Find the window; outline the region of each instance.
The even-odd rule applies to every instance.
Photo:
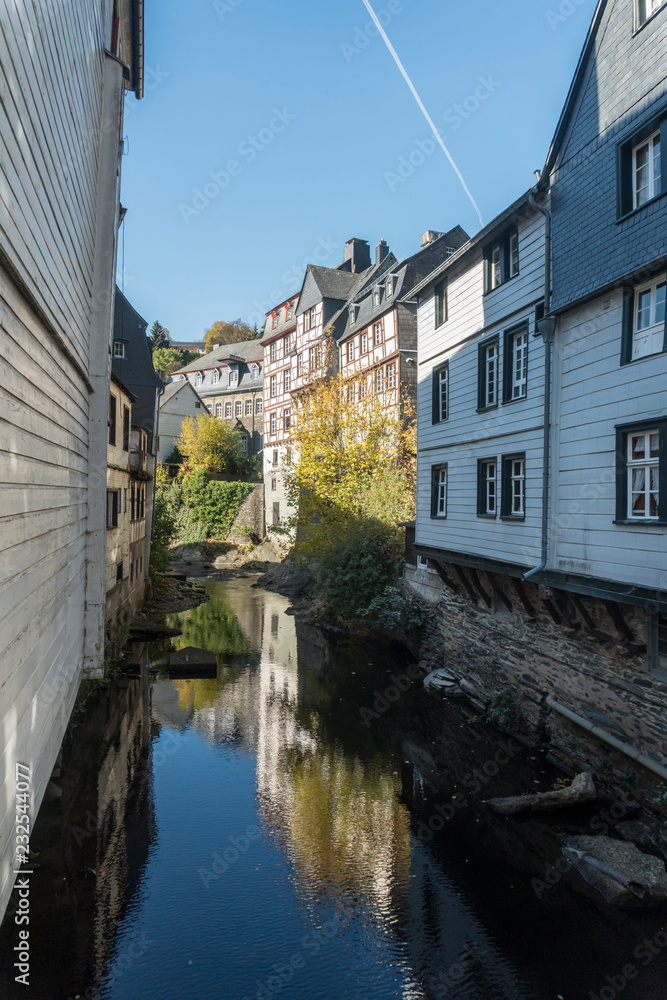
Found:
[[[292,349],[292,339],[291,334],[287,334],[283,339],[283,349],[285,357]]]
[[[387,298],[391,297],[394,293],[395,285],[395,275],[389,275],[386,280],[386,296]]]
[[[229,401],[225,403],[225,417],[227,418],[231,418],[232,416],[232,403]]]
[[[242,401],[239,400],[235,402],[235,417],[239,419],[242,415]]]
[[[292,457],[292,449],[289,447],[286,448],[285,459],[285,463],[289,465],[290,463],[291,465]]]
[[[128,513],[128,495],[129,491],[126,487],[123,492],[123,513]]]
[[[432,382],[433,402],[432,423],[435,424],[448,420],[449,390],[449,362],[446,363],[433,370]]]
[[[123,563],[122,561],[117,564],[116,571],[116,583],[122,583],[123,579]]]
[[[195,380],[195,387],[199,387],[203,384],[204,380],[204,376],[202,372],[197,372]]]
[[[206,408],[212,415],[213,413],[213,405],[211,404],[207,404]]]
[[[270,396],[274,398],[277,394],[277,376],[273,374],[270,378]]]
[[[241,449],[244,454],[248,454],[248,436],[245,434],[241,434]]]
[[[494,518],[497,516],[497,462],[495,458],[478,461],[478,516]]]
[[[297,376],[299,377],[303,376],[304,372],[304,354],[300,353],[297,357]]]
[[[276,311],[273,311],[271,315],[272,323],[272,330],[275,330],[277,325],[277,317],[278,315]]]
[[[110,393],[109,402],[108,431],[108,441],[109,445],[115,446],[116,442],[116,397]]]
[[[256,397],[255,410],[256,415],[261,415],[263,412],[263,401],[262,397]]]
[[[435,287],[435,324],[436,328],[441,326],[447,321],[448,313],[447,280],[441,280]]]
[[[222,418],[223,412],[223,407],[222,403],[217,403],[215,406],[215,417],[218,418]]]
[[[251,367],[251,379],[256,380],[259,376],[260,370],[260,366],[257,364],[253,364]]]
[[[359,308],[358,304],[351,304],[349,310],[349,320],[351,327],[355,324],[358,316]]]
[[[304,332],[307,332],[312,329],[316,326],[316,307],[312,307],[304,313]]]
[[[617,428],[617,521],[623,523],[630,521],[642,523],[667,524],[667,418],[659,421]]]
[[[496,241],[485,248],[484,255],[485,291],[487,293],[519,274],[519,247],[518,234],[516,228],[510,226]]]
[[[277,467],[279,463],[279,454],[278,450],[274,450],[272,456],[272,463],[274,467]]]
[[[381,320],[380,322],[373,324],[373,341],[375,346],[381,345],[383,342],[383,323]]]
[[[130,410],[126,405],[123,408],[123,446],[122,444],[123,451],[128,452],[130,448]]]
[[[234,387],[238,386],[239,378],[239,374],[238,369],[230,369],[229,374],[229,386]]]
[[[270,362],[275,362],[277,359],[277,344],[275,341],[270,344]]]
[[[663,274],[636,288],[625,288],[624,295],[623,334],[621,363],[623,364],[667,350],[667,324],[666,305],[667,275]]]
[[[273,526],[280,526],[280,502],[273,502],[273,518],[272,520]]]
[[[387,389],[392,390],[396,388],[396,367],[395,363],[392,363],[387,366]]]
[[[139,518],[142,519],[145,517],[145,486],[141,490],[140,499],[140,503]]]
[[[286,308],[286,316],[287,320],[292,319],[294,314],[294,304],[290,302]]]
[[[277,479],[272,477],[271,482],[271,490],[275,492],[277,489]]]
[[[639,28],[655,13],[665,4],[665,0],[637,0],[637,28]]]
[[[252,399],[247,399],[245,402],[245,416],[252,416],[253,408]]]
[[[502,490],[501,517],[508,519],[525,519],[525,513],[526,503],[525,499],[526,487],[525,454],[509,456],[504,456],[502,460]]]
[[[478,377],[478,409],[483,410],[498,406],[499,341],[497,337],[491,340],[483,342],[479,346]]]
[[[376,308],[380,306],[381,302],[381,291],[380,286],[375,286],[373,290],[373,307]]]
[[[647,625],[647,665],[649,673],[656,675],[664,680],[667,676],[667,613],[656,612],[648,614]]]
[[[375,390],[378,395],[384,392],[384,368],[378,368],[375,373]]]
[[[315,364],[315,349],[311,347],[309,350],[309,369],[310,371],[314,370]]]
[[[135,487],[134,482],[131,486],[131,520],[133,521],[135,520],[136,502],[136,498]]]
[[[213,384],[215,385],[219,384],[220,380],[220,371],[216,368],[213,373],[212,380]]]
[[[285,431],[288,432],[291,426],[291,408],[286,408],[283,412],[283,426]]]
[[[431,487],[431,518],[446,518],[447,514],[448,467],[445,465],[432,466]]]
[[[121,359],[125,357],[125,346],[124,342],[120,341],[114,341],[113,352],[114,358],[119,358]]]
[[[355,358],[355,344],[354,340],[350,340],[347,344],[347,362],[349,363],[354,362]]]
[[[200,409],[202,408],[202,404],[201,401],[196,401],[195,403],[195,407],[196,409]]]
[[[284,373],[284,390],[287,394],[291,389],[291,369],[286,369]]]
[[[107,490],[107,529],[116,528],[118,524],[119,506],[120,490]]]
[[[359,402],[365,399],[367,395],[367,380],[365,377],[360,380],[359,385]]]
[[[271,435],[276,433],[277,425],[277,417],[276,412],[271,412],[269,420],[270,431]]]
[[[510,402],[527,397],[528,365],[528,329],[525,325],[520,328],[506,331],[505,336],[504,393],[504,403]]]
[[[640,208],[653,199],[667,192],[667,177],[662,169],[662,150],[667,142],[667,116],[662,121],[655,119],[618,147],[618,216],[622,217]]]
[[[368,334],[365,332],[361,334],[360,341],[360,354],[364,355],[368,353]]]

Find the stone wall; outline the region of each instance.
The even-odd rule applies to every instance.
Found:
[[[474,697],[489,708],[502,690],[511,688],[511,700],[520,710],[519,733],[533,743],[546,743],[552,756],[570,770],[593,768],[618,784],[636,787],[638,783],[654,790],[659,778],[549,708],[545,700],[549,697],[667,767],[667,684],[646,672],[644,654],[625,648],[607,608],[595,598],[578,598],[589,621],[586,625],[572,605],[546,601],[538,586],[524,583],[525,594],[535,614],[529,614],[519,599],[512,580],[501,576],[494,578],[513,610],[495,596],[484,574],[479,574],[480,582],[491,599],[489,608],[481,598],[474,604],[450,566],[446,568],[459,593],[445,585],[434,571],[407,567],[406,584],[435,607],[442,641],[440,664],[467,682]],[[645,613],[642,609],[618,605],[634,639],[644,638]],[[431,662],[439,657],[437,638],[430,629],[422,654]],[[604,643],[586,632],[590,628],[613,639]],[[549,614],[548,603],[562,620],[558,625]]]
[[[248,529],[261,540],[265,536],[264,513],[264,484],[257,484],[241,506],[239,512],[230,532],[229,540],[233,542],[236,536],[247,541],[243,529]]]

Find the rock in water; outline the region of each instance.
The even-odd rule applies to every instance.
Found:
[[[569,787],[545,793],[538,793],[514,797],[490,799],[489,804],[498,815],[511,816],[529,810],[545,810],[549,811],[597,800],[597,791],[593,777],[585,772],[578,775]]]
[[[607,837],[577,836],[564,838],[563,853],[589,884],[599,891],[608,903],[620,906],[656,906],[667,901],[667,875],[664,862],[658,858],[644,853],[633,844]]]

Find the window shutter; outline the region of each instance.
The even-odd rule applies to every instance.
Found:
[[[617,171],[618,201],[618,214],[620,218],[632,211],[633,207],[632,150],[632,142],[629,142],[619,147],[619,151]]]
[[[439,373],[440,369],[433,369],[432,378],[432,423],[437,425],[440,421],[440,410],[439,387]]]
[[[627,491],[628,481],[626,455],[626,433],[617,429],[616,434],[616,519],[619,521],[627,520],[628,513],[627,508]]]
[[[634,288],[627,286],[623,290],[623,306],[622,329],[621,354],[621,365],[625,365],[632,361],[633,343],[634,305]],[[667,322],[666,324],[666,339],[667,337]]]
[[[512,396],[512,366],[513,362],[512,355],[512,348],[513,338],[511,332],[505,332],[504,337],[503,366],[503,402],[507,402],[511,400]]]
[[[477,467],[478,467],[477,484],[477,516],[483,516],[486,512],[485,506],[486,480],[486,462],[478,460]]]
[[[503,457],[502,462],[501,485],[502,489],[501,502],[501,516],[506,517],[510,516],[512,512],[511,477],[511,460]]]
[[[438,503],[438,487],[439,467],[435,466],[432,466],[431,471],[431,517],[433,518],[437,517],[438,509],[437,511]]]
[[[484,409],[485,404],[485,391],[486,369],[485,363],[486,345],[483,343],[478,346],[478,410]]]

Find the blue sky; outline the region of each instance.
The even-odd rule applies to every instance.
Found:
[[[157,317],[177,340],[197,340],[214,320],[241,317],[253,323],[276,301],[298,290],[306,262],[339,264],[346,240],[355,235],[374,244],[384,238],[399,258],[416,252],[425,229],[444,231],[459,223],[472,235],[480,228],[477,216],[442,151],[430,142],[431,132],[385,46],[373,29],[362,0],[188,0],[153,0],[146,4],[146,96],[142,102],[127,98],[123,171],[125,294],[151,324]],[[543,164],[595,6],[595,0],[516,0],[501,4],[487,0],[374,0],[374,6],[488,223],[534,182],[534,171]]]

